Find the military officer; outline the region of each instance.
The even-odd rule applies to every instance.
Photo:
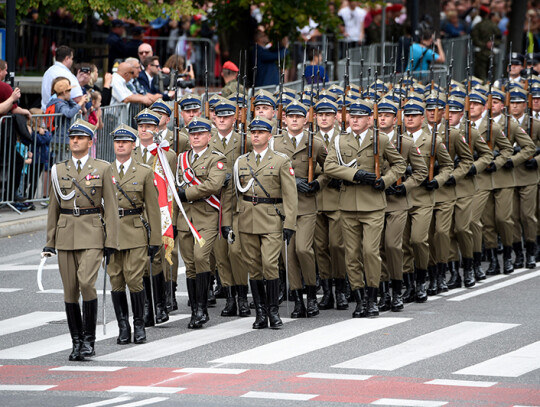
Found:
[[[255,95],[253,105],[254,103],[254,115],[257,117],[262,117],[268,120],[273,121],[275,120],[276,110],[276,101],[272,94],[266,91],[261,89]],[[273,133],[275,134],[276,130],[274,127]]]
[[[174,132],[168,128],[169,123],[172,115],[172,111],[168,103],[165,102],[161,99],[159,99],[151,105],[149,109],[160,115],[160,121],[158,127],[158,131],[160,134],[160,139],[164,139],[168,141],[170,146],[179,153],[189,150],[189,138],[184,133],[179,133],[178,146],[176,144]]]
[[[215,241],[219,234],[220,216],[222,216],[221,225],[225,228],[230,228],[231,224],[230,213],[230,202],[220,199],[226,176],[227,157],[221,153],[213,150],[209,147],[211,136],[211,122],[203,118],[194,118],[187,126],[190,136],[190,142],[192,149],[180,155],[176,177],[179,184],[178,195],[183,204],[187,219],[179,212],[176,221],[179,241],[180,251],[186,267],[186,279],[192,315],[188,328],[193,329],[201,328],[209,319],[207,308],[209,282],[211,274],[210,257]],[[198,231],[203,240],[195,239],[188,220]]]
[[[133,343],[146,343],[146,336],[143,316],[145,299],[143,277],[147,262],[147,256],[153,257],[159,250],[161,243],[161,223],[157,189],[153,182],[154,174],[151,168],[147,165],[135,161],[130,157],[137,137],[137,131],[126,125],[120,125],[112,133],[116,158],[112,165],[112,172],[116,186],[119,211],[119,250],[112,255],[110,264],[107,270],[110,278],[112,290],[111,295],[119,328],[118,344],[127,344],[131,342],[131,330],[128,319],[129,313],[125,288],[127,284],[130,294],[133,314],[134,334]]]
[[[377,293],[381,274],[380,241],[384,223],[384,212],[386,205],[385,187],[391,185],[405,173],[406,165],[404,160],[385,134],[378,133],[378,156],[381,160],[387,160],[389,164],[388,172],[376,174],[376,157],[373,151],[377,141],[371,125],[373,120],[373,103],[359,99],[350,104],[350,115],[351,133],[337,135],[331,147],[324,168],[328,176],[343,180],[339,200],[348,278],[357,304],[352,318],[378,316]],[[367,284],[367,309],[363,306],[366,297],[364,280]]]
[[[253,329],[274,328],[279,328],[283,324],[279,315],[278,297],[279,293],[279,258],[283,240],[288,244],[295,233],[298,201],[294,170],[288,157],[269,148],[269,142],[272,136],[273,125],[267,118],[257,117],[249,125],[253,151],[239,157],[234,166],[234,180],[238,195],[238,225],[244,258],[248,265],[252,293],[255,304],[256,316]]]
[[[103,258],[108,262],[112,254],[118,247],[118,208],[110,163],[89,157],[89,152],[96,127],[87,122],[79,119],[70,127],[68,133],[72,158],[54,165],[51,170],[51,189],[54,193],[50,200],[47,223],[47,240],[42,255],[49,257],[58,253],[58,261],[64,292],[64,299],[68,325],[73,345],[72,351],[69,356],[69,361],[79,361],[95,355],[94,348],[98,303],[95,285],[99,268]],[[83,298],[82,319],[79,304],[80,294]]]
[[[189,139],[189,135],[187,130],[187,126],[194,117],[201,117],[201,112],[202,102],[200,96],[192,93],[188,93],[181,98],[179,102],[180,110],[180,114],[184,123],[184,127],[179,131],[186,137]]]
[[[288,156],[291,160],[293,169],[295,173],[298,196],[298,207],[296,223],[298,231],[292,238],[288,250],[288,272],[290,288],[292,290],[295,303],[295,307],[290,318],[312,317],[319,314],[316,293],[317,289],[316,280],[315,255],[313,249],[313,243],[316,220],[317,208],[316,192],[320,189],[323,178],[322,174],[308,183],[308,151],[309,133],[303,130],[307,120],[308,110],[306,106],[295,100],[286,107],[286,118],[287,132],[274,136],[270,144],[273,151],[280,152]],[[312,145],[312,155],[313,165],[318,164],[323,169],[327,153],[323,143],[319,138],[313,138]],[[302,295],[304,281],[307,293],[307,310],[304,304]]]

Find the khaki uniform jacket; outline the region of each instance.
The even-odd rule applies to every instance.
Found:
[[[295,149],[287,132],[283,132],[283,134],[273,136],[273,151],[280,152],[286,154],[291,160],[294,171],[297,178],[308,178],[308,133],[304,131],[302,139]],[[316,193],[298,193],[298,216],[317,212],[317,202]],[[324,163],[327,155],[327,151],[322,141],[318,138],[314,137],[312,150],[314,167],[318,165],[324,170]],[[323,187],[324,178],[321,173],[318,177],[314,176],[314,180],[318,180],[320,186]]]
[[[339,210],[339,199],[340,189],[326,187],[332,178],[327,175],[323,172],[323,177],[317,177],[318,180],[322,180],[321,189],[317,193],[317,210],[320,212],[324,211],[326,212],[330,212]],[[334,132],[329,142],[327,149],[329,149],[335,138],[340,132],[339,128],[336,123],[334,127]],[[317,138],[325,145],[325,142],[322,135],[320,131],[314,136]],[[317,164],[317,170],[322,171]],[[315,171],[316,175],[319,171]]]
[[[143,216],[149,224],[151,232],[149,243],[148,240],[147,232],[138,214],[134,215],[120,216],[119,225],[119,250],[123,250],[147,246],[148,244],[156,246],[161,246],[161,220],[157,189],[153,182],[154,174],[150,167],[144,164],[132,160],[129,168],[124,170],[125,174],[121,180],[115,162],[111,163],[112,173],[117,183],[138,208],[144,208]],[[118,207],[127,210],[133,209],[133,206],[116,185],[117,195]]]
[[[506,163],[507,159],[511,157],[513,153],[513,147],[503,132],[503,128],[494,121],[493,120],[492,129],[493,150],[498,150],[500,154],[494,161],[497,169],[494,173],[489,174],[491,177],[493,189],[510,188],[515,186],[514,170],[502,168],[502,166]],[[487,141],[487,119],[485,116],[482,120],[478,130],[482,137]],[[483,182],[479,185],[480,189],[486,189],[481,186],[485,184]]]
[[[408,195],[402,196],[391,195],[387,196],[387,205],[386,212],[392,212],[400,210],[407,210],[411,207],[408,197],[410,191],[420,185],[428,176],[428,169],[412,138],[406,135],[402,135],[401,150],[401,155],[405,160],[407,164],[411,166],[412,174],[403,182]],[[397,132],[394,130],[392,138],[392,143],[397,147]],[[384,173],[388,171],[390,164],[385,160],[382,166]]]
[[[447,151],[445,146],[440,137],[437,137],[435,148],[436,159],[439,165],[439,172],[434,177],[441,188],[449,178],[453,169],[454,164]],[[418,207],[433,206],[435,201],[435,195],[434,191],[429,191],[422,186],[421,187],[415,188],[408,194],[410,203],[412,207]],[[415,143],[419,149],[429,172],[429,167],[432,135],[424,131],[423,131]],[[405,184],[407,188],[407,182]]]
[[[285,154],[275,152],[269,148],[257,168],[255,153],[251,152],[240,156],[237,160],[238,175],[241,186],[245,188],[252,178],[248,164],[252,169],[255,175],[271,198],[280,198],[284,201],[276,205],[260,203],[255,205],[251,202],[243,200],[244,196],[251,197],[268,198],[256,181],[253,182],[252,187],[242,194],[238,189],[239,232],[255,234],[281,233],[283,228],[296,230],[296,224],[298,199],[294,171],[289,158]],[[275,209],[275,207],[286,217],[283,224]]]
[[[339,144],[341,155],[341,159],[346,165],[356,158],[356,166],[348,167],[339,163],[335,143],[332,143],[326,160],[324,169],[327,175],[347,181],[352,184],[355,173],[360,169],[375,173],[375,163],[373,149],[373,130],[369,129],[360,146],[358,144],[352,133],[342,134],[339,138]],[[344,185],[340,189],[340,211],[369,211],[384,210],[387,204],[385,191],[376,191],[371,185],[355,184]],[[379,133],[379,154],[381,165],[381,176],[386,186],[391,185],[406,172],[406,163],[395,147],[384,133]],[[383,175],[382,167],[384,160],[388,161],[389,166]]]
[[[236,95],[237,89],[237,81],[238,80],[234,79],[224,86],[221,91],[221,95],[225,98],[227,98],[233,95]],[[244,93],[244,88],[242,84],[240,84],[239,87],[239,94],[241,97]]]
[[[167,129],[165,137],[172,149],[179,154],[190,149],[191,148],[188,135],[186,133],[179,131],[178,134],[178,149],[175,142],[174,131]]]
[[[214,195],[220,200],[221,206],[222,226],[231,226],[231,222],[230,202],[223,201],[221,193],[225,179],[227,170],[227,159],[223,154],[213,151],[208,147],[206,150],[195,162],[191,163],[191,167],[194,172],[196,177],[201,181],[201,185],[183,185],[188,202],[181,202],[188,217],[197,230],[219,230],[219,218],[220,214],[218,210],[211,206],[204,199]],[[189,227],[182,213],[178,212],[176,223],[178,230],[186,232],[189,231]],[[188,156],[190,163],[193,157],[193,150],[190,150]],[[178,179],[182,182],[182,174],[178,174]],[[182,168],[179,164],[179,172]]]
[[[74,198],[66,201],[56,196],[55,192],[51,192],[47,223],[47,242],[46,247],[52,247],[61,250],[71,250],[102,249],[106,247],[118,249],[118,210],[116,194],[116,188],[113,184],[112,169],[109,163],[89,157],[79,175],[71,158],[56,165],[59,185],[62,193],[67,194],[75,190]],[[78,216],[70,214],[61,214],[60,209],[74,210],[74,203],[80,208],[101,207],[102,199],[104,200],[102,217],[106,228],[105,232],[99,214],[89,214]],[[87,199],[75,185],[72,179],[76,180],[79,185],[93,201],[94,205]],[[52,184],[49,190],[53,191]]]
[[[527,133],[528,119],[526,113],[520,125],[514,118],[511,122],[510,121],[508,139],[513,146],[519,145],[521,147],[521,151],[511,157],[514,163],[514,177],[515,175],[516,186],[534,185],[538,183],[538,170],[530,170],[525,167],[524,162],[534,156],[536,152],[536,145],[540,131],[540,121],[533,119],[533,126],[531,138]],[[536,156],[536,161],[540,160],[540,157]]]

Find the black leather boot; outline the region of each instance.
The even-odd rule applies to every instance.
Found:
[[[226,303],[225,308],[221,311],[221,316],[225,317],[236,316],[237,314],[237,307],[235,295],[234,287],[229,287],[221,286],[221,290],[226,296]]]
[[[348,277],[346,277],[345,282],[345,287],[344,291],[346,298],[349,303],[356,301],[354,300],[354,296],[352,293],[350,285],[350,281],[349,281]]]
[[[356,302],[356,307],[352,315],[352,318],[361,318],[366,317],[366,309],[364,304],[365,296],[365,289],[363,288],[359,288],[361,289],[352,290],[352,294]]]
[[[402,299],[404,303],[411,303],[415,301],[415,286],[414,273],[404,273],[403,275],[405,286],[405,291],[402,296]]]
[[[466,288],[472,288],[476,283],[476,282],[472,268],[472,264],[473,260],[470,258],[464,258],[463,261],[463,276],[464,284]]]
[[[286,295],[288,292],[288,288],[286,285],[286,280],[287,282],[285,271],[284,269],[280,268],[279,271],[280,288],[278,300],[280,305],[283,301],[288,301],[287,297],[286,299]]]
[[[207,306],[215,306],[217,303],[216,297],[214,294],[214,277],[211,275],[208,282],[207,304]]]
[[[487,253],[489,264],[488,268],[485,275],[490,276],[497,275],[501,273],[500,266],[498,259],[498,256],[497,249],[487,249]]]
[[[318,307],[316,293],[317,295],[317,286],[306,286],[307,294],[307,305],[306,314],[308,318],[313,317],[319,315],[319,309]]]
[[[452,289],[459,288],[462,286],[462,280],[459,271],[459,269],[455,267],[455,262],[450,262],[446,265],[448,265],[450,276],[449,280],[447,281],[447,285],[448,289]]]
[[[166,281],[165,286],[166,288],[165,293],[165,297],[166,309],[168,313],[172,312],[173,308],[172,299],[172,295],[173,287],[172,289],[173,282],[171,281]]]
[[[255,303],[256,317],[255,321],[252,326],[253,329],[263,329],[268,327],[268,317],[266,307],[266,297],[264,284],[264,280],[250,280],[250,285],[254,302]]]
[[[136,344],[141,344],[146,342],[146,337],[145,326],[143,317],[144,309],[145,294],[144,290],[139,292],[134,293],[130,293],[131,302],[133,315],[133,321],[134,329],[133,342]]]
[[[302,290],[294,290],[293,289],[292,294],[295,304],[294,308],[291,314],[291,318],[306,318],[307,314],[303,299]]]
[[[447,292],[450,290],[449,289],[446,282],[446,275],[447,263],[438,263],[437,266],[437,288],[439,293],[442,292]]]
[[[387,281],[381,281],[379,285],[380,299],[378,305],[378,310],[382,312],[390,310],[392,302],[392,301],[389,290],[389,282]]]
[[[227,293],[223,291],[223,286],[218,272],[217,271],[215,275],[216,285],[214,289],[213,294],[216,298],[226,299],[227,298]]]
[[[535,256],[536,250],[536,243],[533,241],[527,241],[525,242],[526,248],[526,266],[528,269],[532,269],[536,268],[536,260]]]
[[[248,286],[246,285],[238,285],[236,287],[238,298],[238,315],[241,317],[247,317],[251,315],[251,313],[249,305],[247,298],[248,290]]]
[[[81,354],[81,348],[83,337],[83,333],[81,312],[80,307],[78,302],[76,303],[65,303],[65,308],[67,319],[69,329],[72,340],[72,351],[69,356],[69,361],[81,361],[85,359]]]
[[[349,306],[346,297],[345,293],[346,279],[335,279],[335,286],[336,306],[337,310],[347,310]]]
[[[425,285],[427,270],[423,269],[416,269],[416,285],[415,302],[420,303],[426,302],[428,297],[426,292]]]
[[[172,310],[174,311],[178,310],[178,305],[176,297],[177,286],[177,282],[175,281],[173,281],[173,287],[172,304]]]
[[[152,299],[151,290],[150,277],[146,275],[143,279],[143,283],[145,295],[144,312],[143,316],[145,324],[145,327],[150,327],[155,325],[154,314],[154,309]]]
[[[125,291],[112,291],[111,296],[119,329],[119,335],[117,339],[117,344],[122,345],[131,343],[131,330],[129,322],[129,313],[127,301],[127,296]]]
[[[475,277],[476,281],[480,281],[486,279],[486,275],[483,269],[482,268],[481,263],[482,253],[480,252],[474,252],[473,255],[473,270]]]
[[[83,341],[81,347],[81,356],[86,357],[91,357],[95,355],[95,336],[97,320],[98,304],[97,298],[90,301],[83,301],[83,327],[84,331],[83,336]]]
[[[520,242],[514,242],[512,246],[513,250],[515,254],[515,259],[513,264],[513,268],[516,269],[525,267],[524,266],[524,260],[525,262],[522,244],[521,240]],[[504,247],[503,250],[504,252]]]
[[[404,306],[402,299],[402,289],[403,281],[401,280],[392,280],[391,283],[392,294],[391,311],[394,312],[398,312],[402,310],[403,310]]]
[[[204,272],[202,273],[197,273],[195,281],[196,283],[196,295],[197,299],[195,317],[193,323],[196,328],[202,327],[205,323],[209,321],[208,310],[207,312],[208,302],[208,296],[210,283],[211,273],[209,272]]]
[[[427,290],[427,295],[432,296],[438,294],[437,279],[437,268],[434,264],[433,266],[428,266],[429,284]]]
[[[321,284],[323,291],[323,295],[318,305],[319,309],[324,310],[333,309],[334,305],[334,297],[332,291],[332,279],[322,279]]]
[[[536,240],[536,261],[539,262],[540,262],[540,235],[537,235]]]
[[[196,326],[194,323],[196,315],[197,307],[197,298],[196,279],[192,278],[186,278],[186,282],[189,301],[189,303],[191,310],[191,317],[190,321],[188,325],[188,329],[197,329],[202,326]]]
[[[163,272],[153,276],[153,284],[155,308],[155,323],[158,324],[163,323],[169,320],[169,318],[166,307],[166,291],[165,286],[166,286]]]
[[[512,247],[510,246],[503,246],[503,273],[506,274],[511,274],[514,270],[514,268],[512,260]]]
[[[379,316],[379,309],[377,305],[377,300],[378,288],[374,287],[367,287],[366,292],[367,290],[367,302],[366,317],[374,317]]]
[[[268,315],[269,324],[271,329],[277,329],[283,326],[283,323],[279,315],[279,303],[278,305],[280,279],[275,279],[273,280],[266,280],[266,307]],[[315,286],[312,287],[316,290]]]

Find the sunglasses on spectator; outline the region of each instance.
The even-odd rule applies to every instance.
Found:
[[[150,51],[140,51],[142,52],[138,52],[138,54],[150,54]]]
[[[151,64],[151,66],[155,67],[160,68],[160,64],[154,65],[156,64]]]

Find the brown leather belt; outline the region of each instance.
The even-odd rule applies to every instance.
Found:
[[[265,197],[249,196],[244,195],[243,198],[244,201],[251,202],[255,205],[260,203],[263,204],[279,204],[283,202],[282,198],[269,198]]]
[[[67,209],[61,208],[60,211],[61,214],[66,214],[76,216],[78,216],[90,214],[97,214],[101,212],[101,208],[99,207],[93,207],[89,208],[81,208]]]
[[[119,217],[124,217],[124,216],[140,214],[143,212],[143,208],[142,207],[140,208],[131,208],[133,209],[118,208]]]

